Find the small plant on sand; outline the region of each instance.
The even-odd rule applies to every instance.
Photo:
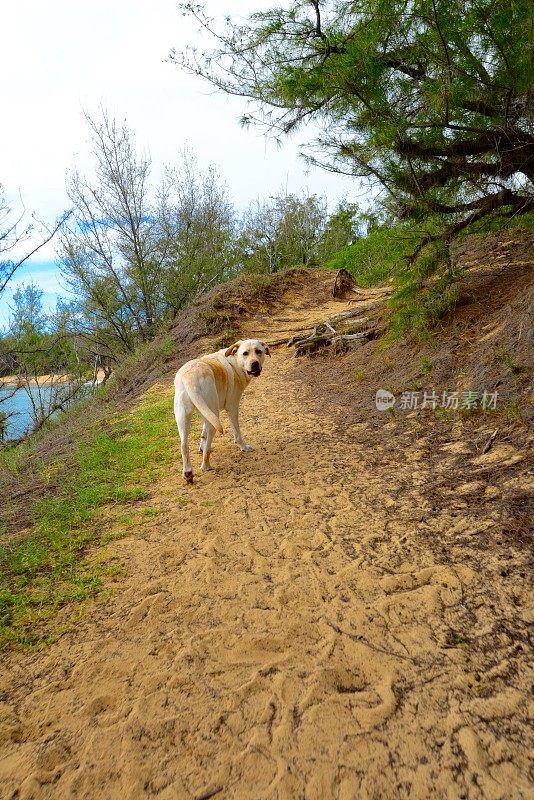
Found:
[[[420,362],[418,374],[420,376],[424,376],[429,375],[433,368],[433,364],[427,357],[423,357]]]
[[[444,645],[445,648],[451,648],[464,647],[468,645],[469,643],[467,639],[459,633],[451,629],[447,631],[445,638]]]

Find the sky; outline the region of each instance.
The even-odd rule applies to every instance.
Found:
[[[0,73],[3,77],[3,123],[0,129],[0,183],[15,214],[24,210],[50,226],[68,204],[65,188],[65,173],[75,165],[89,176],[92,172],[84,110],[94,115],[102,105],[119,120],[125,119],[135,136],[137,147],[151,155],[155,183],[165,164],[177,164],[180,150],[186,145],[196,153],[200,169],[215,164],[237,209],[243,209],[258,197],[265,198],[283,191],[298,193],[309,192],[326,196],[332,204],[343,197],[356,201],[363,195],[356,181],[315,168],[309,170],[299,155],[299,146],[313,138],[313,131],[303,131],[280,147],[257,129],[241,129],[239,119],[247,107],[244,100],[217,93],[201,79],[186,74],[166,61],[170,50],[201,41],[195,23],[180,16],[176,0],[4,0],[0,33]],[[53,242],[40,250],[19,272],[11,287],[33,280],[43,288],[46,306],[51,308],[62,291]],[[210,0],[204,4],[211,15],[219,18],[222,13],[245,18],[252,11],[274,4],[271,0],[225,0],[222,11],[220,1]],[[0,301],[0,329],[9,317],[9,292]]]

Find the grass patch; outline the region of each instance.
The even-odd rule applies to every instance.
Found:
[[[339,252],[323,266],[329,269],[337,270],[344,268],[349,272],[359,286],[366,287],[372,287],[400,274],[405,267],[404,259],[412,253],[420,239],[421,233],[421,228],[405,224],[399,224],[394,227],[379,227]]]
[[[465,236],[474,233],[487,233],[492,231],[511,230],[518,228],[532,229],[534,226],[534,212],[529,212],[525,214],[508,217],[500,216],[498,212],[494,212],[494,214],[490,215],[471,225],[462,233],[460,238],[465,238]]]
[[[440,230],[438,221],[430,219],[423,225],[404,222],[391,227],[378,227],[368,235],[338,253],[325,266],[331,269],[345,268],[360,286],[373,287],[393,278],[396,291],[388,303],[390,310],[388,333],[384,342],[385,346],[411,332],[426,339],[435,322],[454,306],[457,298],[457,275],[442,269],[447,260],[444,248],[438,243],[426,246],[413,265],[408,266],[408,258],[415,250],[422,237],[429,233],[436,233]]]
[[[430,374],[433,368],[432,362],[427,358],[423,357],[420,362],[418,376],[422,377]]]
[[[131,528],[132,517],[154,517],[158,513],[155,507],[146,508],[141,514],[132,514],[131,507],[149,498],[151,487],[164,467],[177,459],[177,437],[172,412],[171,390],[148,392],[132,412],[111,418],[104,430],[90,432],[78,445],[73,465],[61,474],[53,495],[33,501],[30,508],[31,527],[21,535],[14,535],[7,530],[0,534],[0,647],[11,645],[37,645],[49,641],[51,635],[46,623],[58,609],[73,601],[82,601],[98,593],[109,567],[90,556],[95,547],[109,542],[108,530],[113,527],[113,538]],[[105,520],[98,512],[106,506]]]

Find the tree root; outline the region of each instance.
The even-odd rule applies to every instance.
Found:
[[[295,347],[295,357],[312,354],[327,347],[333,347],[335,352],[345,352],[352,347],[361,345],[376,336],[376,330],[367,317],[355,318],[359,311],[349,310],[333,316],[323,322],[316,324],[311,333],[295,335],[287,343],[288,347]]]

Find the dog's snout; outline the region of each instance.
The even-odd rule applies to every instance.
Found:
[[[247,370],[248,374],[257,377],[261,374],[262,368],[260,362],[257,360],[253,360],[250,364]]]

